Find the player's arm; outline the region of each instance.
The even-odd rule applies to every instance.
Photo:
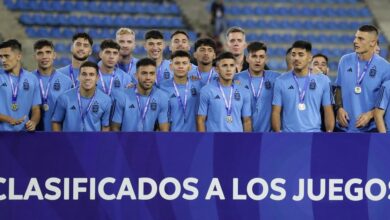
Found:
[[[113,122],[111,124],[111,131],[120,131],[121,127],[121,124]]]
[[[273,105],[272,107],[271,122],[272,128],[274,132],[280,132],[281,130],[281,118],[280,116],[282,107],[281,106]]]
[[[341,94],[341,89],[340,87],[336,87],[335,92],[335,104],[336,114],[336,118],[339,123],[340,126],[343,127],[347,127],[348,125],[349,118],[348,114],[343,107],[342,95]]]
[[[243,117],[243,128],[244,132],[252,132],[252,122],[251,117]]]
[[[370,111],[360,114],[355,124],[355,125],[357,128],[366,126],[374,117],[374,110],[370,110]]]
[[[102,126],[101,130],[102,132],[106,132],[110,131],[110,126]]]
[[[0,122],[4,122],[14,126],[17,125],[21,124],[24,120],[25,120],[26,116],[24,116],[18,119],[15,119],[11,117],[6,115],[0,114]]]
[[[198,115],[197,118],[196,122],[197,124],[197,131],[200,132],[206,132],[206,125],[205,127],[206,116],[200,115]]]
[[[335,119],[332,105],[327,105],[329,106],[323,106],[324,112],[324,119],[326,132],[333,132],[335,124]]]
[[[374,117],[377,129],[378,129],[378,132],[382,133],[386,133],[386,128],[384,120],[384,116],[385,112],[384,110],[379,108],[375,108],[374,111]]]
[[[26,122],[26,129],[29,131],[35,131],[36,127],[36,126],[39,122],[41,116],[40,105],[36,105],[32,107],[31,114],[31,118],[30,120]]]
[[[159,124],[159,130],[163,132],[169,132],[169,123],[161,123],[163,124]]]
[[[52,121],[52,131],[57,132],[63,131],[62,130],[62,124],[60,122],[56,122]]]

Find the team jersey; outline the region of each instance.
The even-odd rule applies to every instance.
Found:
[[[390,115],[388,111],[390,108],[389,103],[390,105],[390,81],[387,81],[383,83],[381,88],[378,94],[378,97],[376,101],[375,107],[376,107],[385,111],[384,117],[384,121],[386,126],[387,133],[390,133]]]
[[[203,87],[204,86],[208,84],[213,81],[216,81],[218,78],[218,74],[213,67],[210,71],[211,72],[201,72],[197,67],[190,70],[188,74],[189,78],[194,79],[199,79],[201,82]]]
[[[79,86],[79,82],[78,78],[80,69],[78,68],[73,68],[71,64],[69,65],[68,65],[58,69],[56,70],[64,74],[70,78],[72,82],[72,88]]]
[[[119,68],[126,73],[131,76],[133,84],[134,83],[136,83],[136,76],[135,78],[136,70],[136,65],[139,59],[134,57],[132,57],[129,64],[118,63],[117,66]]]
[[[110,96],[111,98],[113,90],[114,91],[119,90],[123,91],[130,86],[133,85],[131,75],[127,74],[117,67],[112,74],[103,73],[100,69],[99,72],[99,78],[97,84],[97,88],[98,88],[106,94]]]

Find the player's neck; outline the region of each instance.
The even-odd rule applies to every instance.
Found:
[[[160,57],[155,60],[156,62],[157,67],[158,67],[162,64],[163,60],[163,57],[162,56]]]
[[[87,60],[81,61],[74,58],[72,58],[72,62],[70,63],[72,63],[72,67],[77,69],[81,68],[79,67]]]
[[[142,95],[147,96],[149,96],[153,88],[152,86],[150,89],[146,89],[142,88],[143,87],[138,84],[137,85],[137,92]]]
[[[88,90],[85,89],[80,86],[80,95],[83,97],[87,98],[91,98],[95,93],[96,87],[93,88]]]
[[[373,51],[368,51],[364,53],[359,53],[358,55],[360,60],[367,61],[369,61],[372,57],[373,55],[374,57],[375,52]]]
[[[254,71],[250,69],[249,71],[251,75],[251,76],[256,77],[262,77],[264,73],[264,70],[256,71]]]
[[[294,69],[294,73],[299,77],[303,77],[308,75],[309,71],[309,70],[308,68],[304,68],[302,69]]]
[[[175,75],[174,76],[174,82],[177,84],[186,84],[188,79],[187,80],[187,76],[179,77]]]
[[[243,67],[244,59],[244,54],[240,54],[240,55],[235,56],[235,60],[236,66],[238,70],[238,72],[242,72],[241,71]]]
[[[200,63],[198,63],[198,68],[200,72],[210,72],[212,68],[212,63],[208,64],[209,65],[204,65]]]
[[[102,63],[103,64],[99,66],[101,67],[99,67],[101,72],[105,74],[113,74],[114,72],[115,67],[113,66],[114,67],[109,67],[105,65]]]
[[[20,63],[18,64],[10,71],[8,72],[11,74],[15,76],[19,76],[20,75],[21,67]]]
[[[228,87],[226,86],[231,86],[232,84],[232,79],[227,80],[222,78],[223,77],[219,77],[219,83],[223,86]]]
[[[127,65],[128,64],[131,62],[132,56],[130,53],[129,55],[125,56],[120,56],[120,59],[118,63]]]
[[[54,69],[52,65],[51,67],[47,68],[42,68],[38,67],[38,70],[41,75],[50,76],[53,72]]]

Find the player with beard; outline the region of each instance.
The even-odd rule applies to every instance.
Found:
[[[201,38],[196,41],[194,45],[194,56],[197,62],[198,67],[194,70],[191,70],[188,74],[191,79],[200,79],[202,85],[206,85],[213,81],[219,76],[213,67],[213,60],[215,59],[216,55],[216,45],[215,41],[210,38]]]
[[[154,131],[155,124],[158,123],[158,127],[160,131],[169,131],[168,114],[168,96],[162,91],[154,86],[157,72],[156,67],[156,63],[153,59],[147,58],[143,58],[138,61],[136,66],[137,70],[136,74],[138,82],[135,89],[129,89],[124,92],[122,96],[117,96],[116,98],[115,111],[113,115],[111,127],[112,131]]]
[[[136,64],[139,60],[133,56],[133,52],[136,46],[135,35],[134,31],[132,29],[126,28],[120,28],[116,33],[116,42],[120,45],[119,58],[118,65],[117,66],[122,70],[127,73],[134,79],[134,77],[136,70]]]
[[[68,65],[57,70],[60,72],[66,75],[72,80],[73,86],[74,87],[78,86],[79,82],[78,81],[79,69],[82,64],[88,60],[88,58],[92,53],[92,49],[93,41],[91,37],[86,33],[76,33],[72,38],[72,44],[71,51],[72,55],[71,64]]]
[[[109,131],[109,120],[111,108],[111,99],[105,93],[98,89],[96,85],[99,78],[98,71],[98,66],[95,62],[85,61],[80,67],[80,71],[79,78],[80,86],[72,89],[62,94],[57,100],[52,119],[52,131]]]
[[[188,33],[182,30],[178,30],[174,32],[171,35],[170,39],[171,39],[169,48],[171,52],[171,54],[179,50],[188,52],[189,54],[190,52],[191,47],[190,45],[190,41]],[[196,69],[196,67],[193,63],[191,66],[192,71]],[[173,70],[171,68],[170,70],[171,74],[173,74]]]

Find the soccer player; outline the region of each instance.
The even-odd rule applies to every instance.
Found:
[[[387,81],[383,83],[378,95],[377,101],[376,101],[374,113],[374,117],[378,131],[378,132],[383,133],[390,132],[390,115],[388,112],[389,108],[390,108],[389,104],[390,96],[390,81]]]
[[[243,71],[248,69],[249,65],[246,61],[244,51],[247,45],[246,41],[245,30],[240,27],[233,27],[229,28],[226,34],[226,39],[227,51],[231,52],[235,57],[236,67],[236,73]]]
[[[357,31],[353,42],[355,51],[354,53],[346,54],[340,59],[336,83],[336,95],[335,93],[336,103],[338,128],[343,131],[350,132],[365,132],[376,131],[376,127],[373,118],[373,110],[375,106],[375,100],[378,96],[378,92],[381,86],[386,80],[390,79],[390,66],[388,62],[374,52],[377,44],[378,32],[377,28],[371,25],[362,25]]]
[[[41,96],[42,103],[41,107],[41,111],[42,117],[37,130],[51,131],[51,117],[54,111],[55,102],[59,96],[72,87],[72,83],[71,79],[67,76],[57,71],[56,70],[53,65],[54,59],[56,58],[56,54],[54,50],[54,46],[52,42],[45,39],[35,41],[33,48],[34,48],[34,57],[37,63],[37,70],[33,73],[37,76],[39,83],[39,89]]]
[[[36,76],[23,69],[21,65],[22,55],[22,46],[17,40],[12,39],[2,42],[0,45],[0,58],[3,68],[0,73],[0,98],[1,102],[0,109],[0,131],[22,131],[20,130],[34,131],[40,120],[40,110],[41,98],[40,98],[38,82]],[[31,111],[31,117],[29,120],[28,116]]]
[[[285,59],[287,70],[286,70],[287,72],[292,70],[293,68],[292,60],[291,56],[291,52],[292,48],[290,48],[292,47],[288,48],[285,55]]]
[[[188,72],[191,67],[190,56],[189,52],[178,50],[171,55],[171,68],[174,73],[173,79],[165,81],[160,84],[160,88],[168,94],[169,98],[169,118],[171,131],[194,132],[196,131],[196,117],[199,101],[199,93],[201,86],[201,82],[198,80],[194,80],[188,77]]]
[[[100,47],[99,57],[102,59],[99,65],[99,73],[98,88],[102,90],[106,94],[111,97],[113,90],[124,90],[125,88],[132,87],[132,79],[130,75],[125,73],[121,69],[116,67],[119,59],[119,55],[120,47],[115,41],[111,40],[105,40],[101,42]]]
[[[184,31],[180,30],[178,30],[171,34],[171,39],[169,48],[172,53],[173,53],[179,50],[185,51],[189,52],[191,48],[190,46],[190,42],[188,34]]]
[[[325,55],[320,53],[313,55],[312,65],[311,63],[313,71],[317,71],[322,73],[326,75],[328,75],[329,70],[328,63],[328,57]]]
[[[136,74],[138,83],[135,89],[129,89],[122,93],[122,96],[116,96],[115,113],[114,111],[111,127],[113,131],[154,131],[155,124],[158,123],[159,131],[169,131],[168,112],[168,97],[163,91],[154,86],[157,72],[156,67],[156,62],[149,58],[143,58],[138,61],[136,66],[137,70]]]
[[[308,70],[312,59],[311,50],[311,43],[304,41],[296,41],[292,46],[291,56],[293,64],[293,70],[282,75],[275,80],[274,93],[272,104],[272,129],[276,132],[321,132],[321,121],[320,106],[322,105],[324,109],[325,126],[327,132],[332,132],[334,127],[334,115],[332,105],[332,101],[330,85],[330,81],[324,74],[313,74]]]
[[[163,59],[163,51],[165,47],[165,44],[163,35],[160,31],[156,30],[150,30],[152,31],[148,31],[145,35],[145,40],[144,47],[147,53],[147,57],[154,60],[156,62],[157,68],[156,83],[157,85],[162,82],[162,81],[172,79],[173,75],[170,71],[170,66],[169,68],[170,63],[169,60],[167,60]]]
[[[78,78],[79,73],[79,69],[82,64],[88,60],[88,58],[92,53],[92,49],[93,41],[91,37],[86,33],[76,33],[72,38],[72,44],[71,51],[72,55],[71,64],[61,68],[57,70],[66,75],[71,79],[73,83],[73,87],[75,87],[79,85]]]
[[[236,69],[235,56],[229,52],[223,52],[216,59],[216,70],[219,74],[219,78],[215,83],[211,83],[203,87],[200,92],[200,101],[197,120],[197,130],[201,132],[243,132],[241,131],[252,132],[251,113],[251,99],[248,90],[240,86],[233,83],[233,79]]]
[[[271,119],[272,103],[273,89],[276,78],[280,76],[280,74],[276,72],[269,70],[265,70],[264,67],[267,61],[267,47],[264,43],[260,42],[253,42],[247,45],[247,50],[248,54],[246,59],[249,64],[249,69],[242,72],[236,75],[236,80],[245,88],[250,92],[252,100],[252,119],[253,131],[260,132],[267,132],[271,131]]]
[[[95,62],[85,61],[80,67],[80,71],[79,78],[80,86],[72,89],[59,96],[57,100],[52,119],[52,131],[109,131],[109,121],[111,106],[111,101],[110,97],[96,87],[99,78],[98,71],[98,66]]]
[[[203,85],[206,85],[217,78],[218,74],[217,73],[213,67],[213,60],[215,59],[216,55],[216,45],[215,41],[210,38],[201,38],[196,41],[194,45],[194,56],[197,61],[197,68],[194,69],[190,71],[188,75],[192,79],[200,79]]]
[[[116,42],[120,45],[120,49],[119,53],[120,55],[119,59],[118,64],[117,66],[122,70],[127,73],[133,78],[135,74],[136,70],[136,64],[138,60],[138,59],[133,56],[133,52],[136,46],[135,36],[135,32],[131,29],[127,28],[121,28],[117,30],[116,35]]]

